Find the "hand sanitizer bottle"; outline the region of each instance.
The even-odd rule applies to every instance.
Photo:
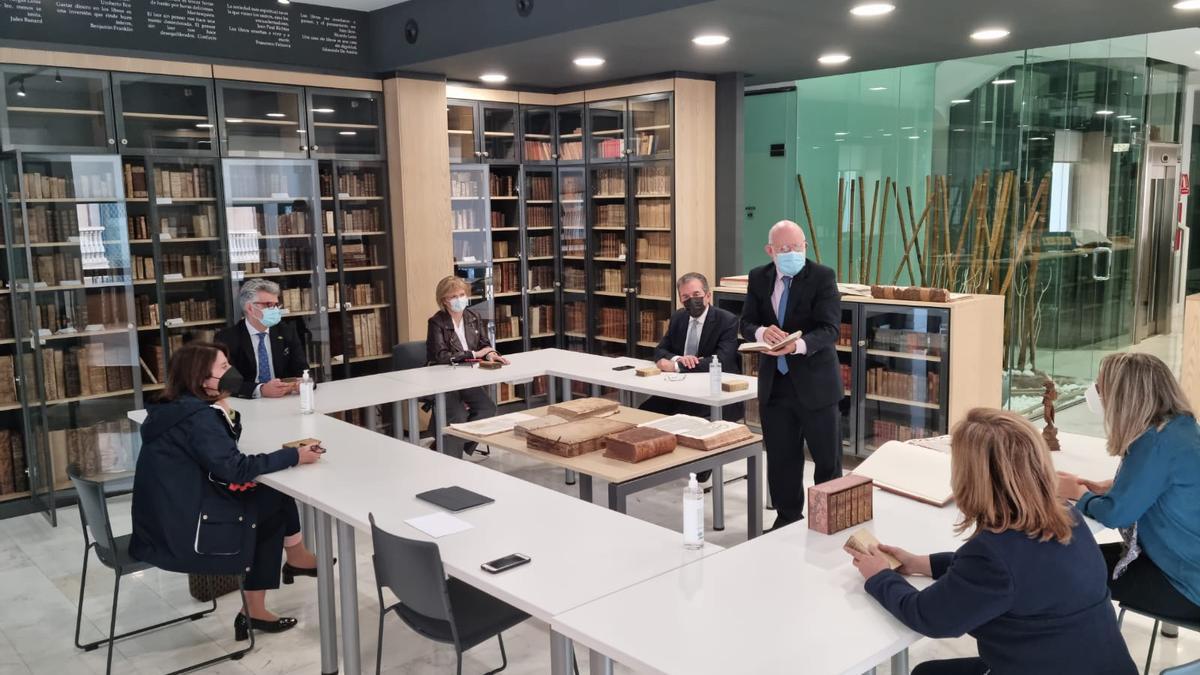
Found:
[[[314,383],[310,375],[310,371],[306,369],[303,372],[299,387],[300,409],[302,414],[313,414],[315,407],[315,396]]]
[[[704,547],[704,523],[705,505],[704,494],[698,483],[696,474],[692,473],[689,478],[689,482],[683,494],[683,530],[684,548],[690,550],[698,550]]]
[[[721,394],[722,366],[716,354],[712,356],[709,372],[710,378],[710,395],[715,397]]]

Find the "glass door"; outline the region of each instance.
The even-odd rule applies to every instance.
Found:
[[[558,153],[555,148],[555,109],[550,107],[542,107],[522,106],[522,160],[524,164],[553,164],[558,158]]]
[[[454,259],[454,273],[465,280],[471,286],[470,308],[488,323],[490,335],[493,315],[492,292],[492,250],[490,219],[491,215],[488,168],[485,164],[458,165],[451,169],[452,240]]]
[[[312,156],[322,158],[363,159],[377,159],[382,155],[381,106],[378,94],[371,92],[349,92],[338,90],[307,89],[309,124]]]
[[[495,344],[502,354],[523,351],[524,332],[522,328],[523,309],[520,210],[521,169],[517,166],[492,165],[489,170],[489,203],[492,273],[492,288],[494,303]]]
[[[468,101],[447,101],[447,111],[449,154],[450,162],[455,164],[478,162],[482,156],[476,141],[476,103]]]
[[[629,313],[634,306],[630,285],[630,268],[628,252],[629,231],[628,226],[629,197],[628,186],[628,165],[617,164],[590,169],[591,253],[589,257],[594,275],[592,288],[595,310],[593,314],[593,334],[601,353],[607,355],[624,355],[628,354],[629,330]]]
[[[224,160],[223,164],[223,194],[232,285],[230,297],[235,298],[241,283],[252,278],[264,278],[280,284],[284,321],[292,321],[306,350],[307,359],[314,376],[330,376],[324,365],[330,363],[329,342],[329,321],[326,300],[324,248],[320,243],[317,227],[318,194],[316,162],[307,160]],[[232,320],[239,320],[241,311],[235,300]]]
[[[556,171],[550,168],[525,168],[525,187],[523,194],[525,233],[524,257],[526,266],[526,292],[529,307],[526,323],[530,349],[552,348],[557,345],[556,307],[562,305],[557,298],[556,252],[559,248],[555,224]]]
[[[116,151],[117,145],[110,113],[112,109],[109,74],[105,72],[55,68],[11,65],[0,67],[0,75],[4,79],[3,102],[6,124],[0,126],[0,135],[4,147],[32,151],[92,152]]]
[[[585,160],[584,149],[584,105],[567,105],[556,108],[556,139],[558,160],[560,164],[569,163],[581,163]]]
[[[673,212],[673,186],[672,163],[668,161],[640,162],[632,165],[634,236],[634,274],[637,297],[637,319],[634,325],[638,357],[650,359],[661,336],[665,335],[671,312],[676,302],[673,270],[674,251]]]
[[[874,306],[861,307],[865,346],[860,352],[863,356],[860,373],[864,380],[864,398],[860,403],[860,421],[865,452],[869,453],[887,441],[903,441],[947,434],[948,382],[944,365],[949,363],[949,312],[944,309]]]
[[[588,241],[585,204],[586,190],[586,170],[581,167],[560,167],[558,172],[559,186],[558,235],[560,244],[562,277],[561,281],[562,331],[565,337],[564,347],[576,351],[588,351],[589,322],[588,318],[588,270],[587,259]]]
[[[629,110],[631,118],[633,135],[629,150],[631,157],[635,159],[653,159],[668,158],[672,155],[673,139],[673,113],[672,95],[668,93],[636,97],[629,100]]]
[[[189,78],[113,73],[113,82],[117,129],[121,153],[137,154],[217,155],[216,110],[212,81]]]
[[[519,162],[517,147],[518,111],[515,105],[480,102],[480,107],[482,122],[480,145],[483,150],[482,159],[488,163]]]
[[[218,108],[222,135],[223,155],[229,157],[281,157],[304,158],[308,156],[310,143],[306,126],[307,119],[302,88],[295,87],[217,82]]]
[[[625,99],[619,100],[589,103],[587,107],[589,160],[593,162],[623,161],[628,153],[626,143],[627,119],[627,103]]]

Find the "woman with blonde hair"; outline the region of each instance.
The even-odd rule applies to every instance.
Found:
[[[485,322],[478,314],[468,309],[470,286],[461,278],[452,275],[444,278],[437,284],[434,296],[440,310],[427,321],[427,359],[429,364],[444,364],[457,363],[475,359],[508,363],[490,343]],[[447,421],[452,424],[491,417],[496,414],[496,405],[482,386],[445,394]],[[450,454],[473,453],[478,445],[473,442],[462,443],[452,440],[447,440],[456,445]]]
[[[990,674],[994,675],[1129,674],[1137,672],[1122,639],[1106,584],[1104,561],[1084,519],[1055,495],[1056,477],[1044,440],[1028,421],[1011,412],[976,407],[953,429],[951,443],[952,489],[962,517],[955,530],[970,536],[956,552],[917,556],[897,547],[881,546],[865,555],[851,551],[855,565],[866,579],[865,588],[880,604],[911,629],[933,638],[975,636],[980,657],[927,662],[915,667],[913,675]],[[936,582],[923,590],[917,591],[902,575],[931,576]],[[901,561],[898,571],[890,570],[884,552]]]
[[[1190,623],[1200,622],[1200,430],[1183,391],[1165,363],[1149,354],[1119,353],[1103,358],[1093,390],[1089,392],[1089,404],[1103,416],[1109,454],[1123,458],[1115,479],[1098,483],[1060,473],[1060,495],[1077,501],[1078,510],[1110,527],[1121,529],[1125,542],[1101,546],[1110,574],[1110,588],[1115,599],[1159,616]]]

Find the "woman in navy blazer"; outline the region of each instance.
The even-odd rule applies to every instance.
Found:
[[[1012,412],[977,408],[953,429],[951,457],[953,493],[962,515],[957,532],[971,531],[969,540],[955,552],[918,556],[896,547],[880,546],[867,554],[851,553],[866,582],[866,590],[896,618],[915,631],[934,638],[972,635],[976,639],[980,657],[922,663],[912,675],[986,674],[997,675],[1123,675],[1137,673],[1118,628],[1107,586],[1105,561],[1081,516],[1056,496],[1057,479],[1044,440],[1029,422]],[[936,581],[924,590],[917,591],[902,575],[930,576]],[[890,570],[884,552],[902,562],[898,571]]]
[[[161,403],[150,407],[142,430],[143,446],[137,461],[132,502],[133,530],[130,545],[131,556],[165,570],[184,573],[244,575],[247,605],[235,620],[235,638],[247,639],[247,620],[257,630],[280,632],[296,625],[295,618],[274,616],[265,609],[265,590],[278,587],[287,516],[287,501],[279,492],[252,482],[258,476],[320,459],[320,450],[312,446],[281,449],[268,454],[243,455],[236,445],[241,432],[240,418],[225,399],[242,383],[239,372],[231,367],[222,346],[190,342],[172,355]]]

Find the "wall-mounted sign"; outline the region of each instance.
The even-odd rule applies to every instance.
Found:
[[[366,72],[370,71],[365,12],[303,4],[280,5],[276,0],[0,0],[0,39],[56,43],[117,49],[134,49],[173,54]]]
[[[1120,153],[1129,152],[1131,149],[1131,143],[1113,143],[1113,153]]]

